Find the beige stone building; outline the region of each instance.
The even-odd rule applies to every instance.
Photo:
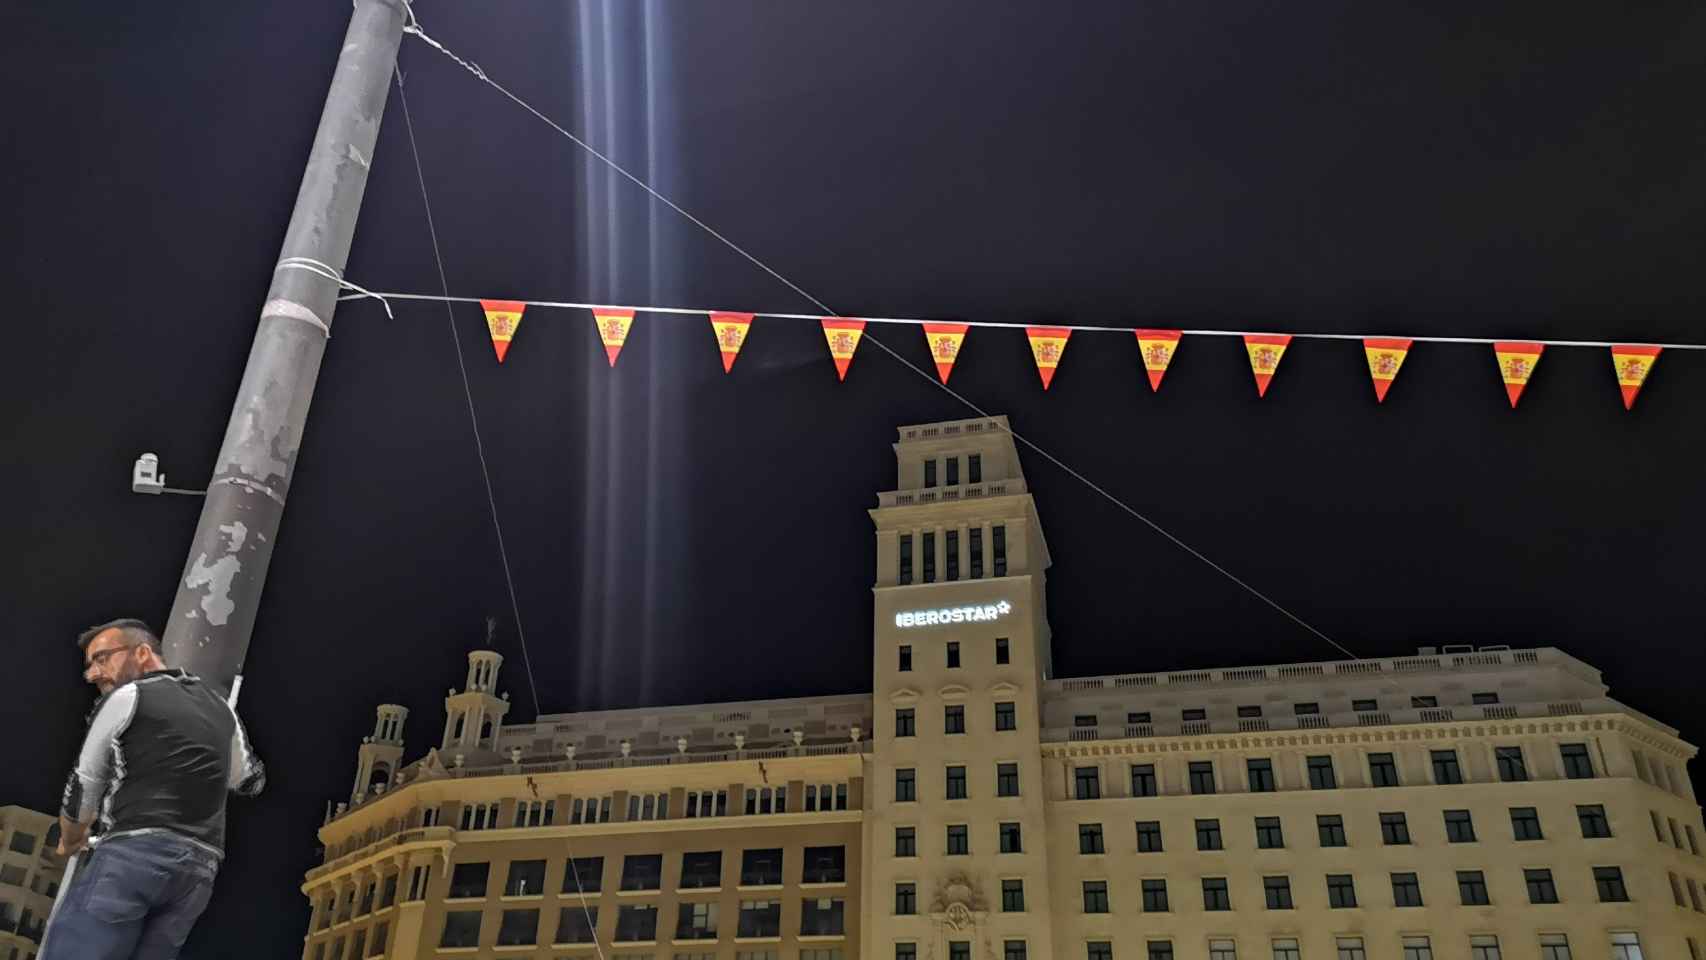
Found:
[[[1611,698],[1597,670],[1555,648],[1424,648],[1416,656],[1067,679],[1053,677],[1045,586],[1049,549],[1004,421],[980,419],[900,429],[897,489],[877,498],[872,694],[553,715],[510,724],[497,653],[474,651],[463,687],[449,692],[439,744],[405,764],[403,708],[384,705],[360,750],[351,792],[319,830],[327,857],[301,885],[312,906],[304,960],[354,960],[361,957],[698,960],[1704,960],[1702,817],[1684,767],[1695,751],[1670,727]]]
[[[16,805],[0,806],[0,960],[33,960],[63,876],[63,865],[53,854],[59,840],[58,817]]]

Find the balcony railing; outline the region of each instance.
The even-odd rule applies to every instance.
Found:
[[[1665,729],[1671,729],[1609,698],[1584,701],[1562,701],[1447,708],[1420,708],[1261,718],[1213,718],[1205,720],[1044,728],[1041,738],[1043,742],[1087,742],[1156,737],[1213,735],[1433,723],[1498,721],[1594,714],[1625,713]]]
[[[941,503],[1008,495],[1025,492],[1024,481],[1016,479],[1010,479],[941,487],[937,487],[879,493],[879,507],[889,507]]]
[[[1462,671],[1535,664],[1546,661],[1575,666],[1578,673],[1585,671],[1597,680],[1597,672],[1562,653],[1549,648],[1545,650],[1497,650],[1320,663],[1291,664],[1101,677],[1060,679],[1048,683],[1053,690],[1070,692],[1131,687],[1176,686],[1287,681],[1319,677],[1356,676]]]

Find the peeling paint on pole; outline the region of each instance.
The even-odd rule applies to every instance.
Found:
[[[274,273],[164,636],[163,645],[167,661],[201,676],[222,690],[230,688],[245,659],[339,293],[337,281],[307,270],[285,269]],[[328,266],[339,276],[346,265],[405,19],[403,0],[356,0],[279,258],[299,258]],[[303,312],[321,323],[303,323]]]

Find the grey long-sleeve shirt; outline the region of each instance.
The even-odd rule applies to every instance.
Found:
[[[249,744],[244,728],[227,702],[200,680],[177,669],[154,671],[112,690],[95,708],[76,766],[67,779],[61,811],[65,818],[85,824],[99,819],[103,838],[141,830],[166,829],[223,852],[226,792],[256,796],[265,785],[264,767]]]

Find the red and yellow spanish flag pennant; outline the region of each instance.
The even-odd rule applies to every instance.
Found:
[[[519,326],[526,304],[518,301],[490,300],[480,300],[484,312],[498,362],[501,364],[504,360],[511,342]]]
[[[594,308],[592,312],[598,334],[605,349],[610,366],[614,366],[625,343],[634,318],[634,310],[625,308]]]
[[[1616,345],[1611,348],[1613,362],[1626,410],[1631,409],[1638,393],[1662,349],[1656,346],[1630,345]]]
[[[1524,389],[1532,376],[1545,347],[1543,343],[1527,342],[1501,342],[1493,343],[1496,359],[1511,407],[1515,408]]]
[[[929,349],[942,383],[946,384],[956,361],[968,329],[968,324],[924,323],[923,328]]]
[[[1291,339],[1291,335],[1272,335],[1250,334],[1244,336],[1251,367],[1254,375],[1259,397],[1263,397]]]
[[[1026,332],[1045,392],[1047,390],[1063,355],[1065,347],[1072,331],[1068,328],[1048,327],[1027,327]]]
[[[749,313],[711,312],[709,316],[726,374],[732,371],[732,365],[745,341],[754,315]]]
[[[1364,345],[1377,402],[1383,403],[1385,397],[1413,343],[1412,339],[1364,338]]]
[[[863,334],[866,321],[844,318],[826,318],[821,321],[831,355],[841,381],[845,380],[846,373]]]
[[[1144,365],[1153,392],[1158,391],[1159,385],[1178,347],[1183,332],[1175,330],[1139,329],[1134,331],[1139,344]]]

